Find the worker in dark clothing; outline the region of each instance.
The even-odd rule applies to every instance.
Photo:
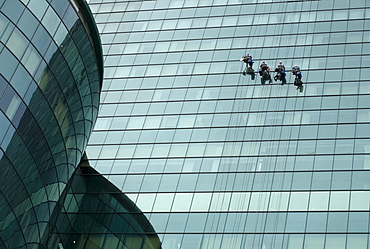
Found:
[[[302,77],[301,70],[300,72],[300,67],[297,65],[295,65],[292,69],[292,74],[295,75],[296,79],[298,78],[299,79],[303,78]]]
[[[284,84],[286,83],[286,78],[285,80],[286,75],[285,71],[285,67],[282,61],[280,61],[278,65],[277,65],[275,69],[276,75],[275,73],[274,79],[275,81],[279,80],[283,82],[281,83]]]
[[[260,76],[262,76],[264,71],[268,71],[269,73],[270,68],[268,66],[266,62],[262,62],[260,65],[259,72]]]
[[[295,65],[292,69],[292,74],[295,75],[294,85],[297,86],[297,90],[300,90],[298,91],[303,92],[303,84],[302,79],[301,81],[302,75],[300,69],[301,68],[297,65]]]
[[[246,67],[250,66],[248,67],[252,68],[254,61],[253,63],[252,56],[249,54],[247,54],[243,56],[240,60],[240,61],[244,61],[246,63]]]

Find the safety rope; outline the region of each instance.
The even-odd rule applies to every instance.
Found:
[[[217,203],[221,203],[222,204],[217,204],[222,207],[224,202],[228,200],[225,200],[225,195],[227,187],[227,178],[229,177],[230,173],[229,173],[231,168],[230,167],[232,160],[233,156],[229,156],[229,160],[227,160],[223,161],[221,156],[220,160],[219,167],[225,167],[222,165],[228,165],[227,171],[226,169],[222,171],[227,173],[221,173],[221,178],[219,173],[217,173],[216,180],[216,184],[221,181],[221,184],[219,188],[220,190],[220,195],[217,196],[218,200],[216,200]],[[229,122],[228,129],[225,136],[225,141],[223,149],[221,153],[225,153],[225,148],[226,150],[227,148],[226,153],[228,153],[229,143],[226,141],[236,141],[234,137],[234,140],[230,140],[230,128],[233,116],[234,107],[236,102],[237,102],[236,97],[238,93],[238,89],[240,85],[241,75],[239,75],[237,86],[234,99],[233,106],[231,109],[230,117]],[[217,219],[215,215],[211,222],[211,231],[216,229],[217,228],[213,226],[217,226],[220,218],[220,215]],[[208,239],[206,248],[210,248],[211,249],[211,245],[210,244],[211,240],[209,239]],[[214,200],[215,196],[213,194],[211,200],[210,205]],[[235,37],[235,34],[236,30],[235,28],[233,37]],[[231,202],[231,197],[230,195],[229,202]],[[207,214],[207,219],[208,221],[209,214]],[[240,14],[240,7],[238,15],[239,14]],[[226,242],[228,240],[222,240]],[[221,31],[221,26],[220,29]],[[225,78],[225,73],[224,76]]]
[[[239,75],[237,86],[237,90],[235,94],[235,100],[233,104],[231,116],[229,123],[229,128],[226,135],[226,141],[234,141],[227,144],[226,148],[228,149],[229,159],[225,162],[228,166],[226,171],[231,173],[223,174],[223,177],[228,177],[232,175],[230,166],[235,157],[236,151],[237,149],[241,152],[243,148],[243,142],[238,140],[238,134],[241,127],[237,124],[242,124],[244,116],[246,112],[246,103],[249,103],[245,99],[246,94],[250,85],[244,85],[243,82],[245,78],[240,72]],[[233,231],[237,231],[241,225],[245,230],[245,219],[243,219],[243,212],[240,211],[249,206],[250,198],[246,204],[244,199],[239,198],[238,201],[235,216],[235,220],[232,227]],[[230,243],[232,243],[229,248],[238,248],[236,235],[238,236],[236,233],[232,234],[233,239],[230,239]],[[241,160],[240,153],[237,159],[237,167],[235,175],[239,174],[240,164],[240,158]],[[232,202],[235,197],[234,193],[238,193],[236,191],[232,191],[232,194],[230,198],[229,209]],[[235,122],[235,129],[232,131],[230,130],[232,126],[232,122]],[[247,64],[242,63],[242,68],[239,72],[246,68]],[[250,174],[246,174],[245,170],[243,170],[244,178],[251,175]],[[221,182],[225,182],[225,187],[224,191],[226,192],[226,185],[227,181],[223,181],[223,178]],[[254,15],[252,21],[250,25],[252,27],[255,17]],[[243,179],[243,184],[250,182]],[[243,138],[247,129],[244,129]],[[235,190],[235,181],[232,189]],[[248,123],[248,118],[244,121]],[[247,193],[243,191],[239,193]],[[254,89],[257,86],[253,85]],[[252,35],[253,38],[256,35]],[[238,95],[240,99],[237,99]],[[230,210],[228,214],[229,216]]]
[[[268,201],[266,217],[264,222],[264,229],[266,229],[267,223],[269,220],[269,215],[274,212],[271,212],[272,199],[277,195],[272,194],[275,193],[274,189],[273,184],[275,177],[278,161],[278,154],[280,146],[275,147],[278,143],[280,144],[281,139],[277,142],[272,142],[276,140],[277,132],[278,122],[278,117],[280,112],[273,109],[268,133],[269,132],[268,140],[265,147],[266,151],[264,159],[267,172],[263,174],[261,186],[261,189],[265,189],[269,191],[270,195],[266,195],[267,200],[263,201]],[[275,94],[274,101],[275,106],[280,106],[282,92],[287,92],[287,89],[282,87],[278,87],[275,92],[272,90],[270,94]],[[289,9],[288,6],[292,2],[287,2],[284,4],[280,4],[278,11],[280,13],[284,13],[284,10]],[[286,20],[280,20],[283,22],[280,24],[275,25],[275,33],[283,33],[284,25],[281,25]],[[275,54],[276,62],[283,58],[279,58],[280,52],[279,53],[280,47],[275,49]],[[291,36],[286,36],[284,47],[284,51],[288,47]],[[278,225],[279,220],[277,215],[276,215],[273,222],[275,230]],[[261,247],[267,233],[263,233],[260,239],[260,243]],[[272,246],[276,241],[276,233],[273,234],[271,240]],[[290,23],[289,32],[286,34],[292,34],[293,25],[294,24]],[[293,8],[289,15],[283,15],[291,19],[294,12]],[[274,169],[269,169],[268,164],[271,164],[273,162]],[[280,44],[284,38],[283,36],[280,36],[280,42],[277,44]],[[270,54],[270,59],[274,55]],[[271,174],[271,178],[267,176]],[[287,80],[287,73],[285,77]],[[270,53],[273,53],[272,49]],[[272,159],[272,157],[275,153],[275,155]],[[268,186],[270,186],[268,190]]]
[[[256,164],[252,172],[252,168],[242,170],[243,178],[243,185],[242,189],[246,189],[240,193],[249,193],[248,203],[245,203],[245,200],[240,199],[240,210],[246,208],[247,214],[247,219],[244,223],[244,232],[246,229],[248,217],[251,213],[249,211],[251,207],[251,201],[254,193],[253,189],[247,189],[248,185],[252,187],[256,179],[256,171],[258,168],[260,162],[257,155],[253,154],[249,155],[245,155],[249,163],[246,165],[251,165],[250,163],[253,159]],[[262,93],[269,88],[263,87],[256,83],[253,86],[253,92],[252,96],[255,96],[257,89],[261,91],[260,98],[253,98],[249,106],[253,106],[253,101],[259,101],[258,105],[257,110],[263,110],[265,106],[266,100],[263,99],[264,94]],[[256,143],[261,130],[259,126],[259,120],[262,116],[258,112],[254,112],[256,120],[254,124],[251,124],[255,127],[254,129],[260,132],[253,132],[250,143],[253,150],[255,149]],[[261,15],[254,15],[253,18],[252,23],[254,30],[251,36],[253,40],[257,38],[254,38],[263,25],[254,26],[256,18],[260,18]],[[248,112],[243,106],[244,112],[248,113],[248,118],[245,125],[246,128],[244,132],[248,132],[248,122],[250,122],[251,115],[250,114],[252,110],[249,108]],[[255,80],[257,81],[259,79],[258,74],[259,63],[256,63],[257,73]],[[252,244],[254,244],[256,237],[253,235]],[[246,46],[249,50],[248,43],[251,43],[249,38]],[[261,147],[261,142],[260,145],[257,151],[260,151]],[[253,228],[256,232],[257,227]],[[265,9],[267,5],[263,5]],[[245,100],[244,103],[248,103]],[[261,195],[258,196],[261,197]]]

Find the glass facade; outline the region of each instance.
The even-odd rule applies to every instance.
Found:
[[[56,225],[52,234],[61,238],[61,242],[62,248],[75,249],[96,249],[100,248],[113,249],[139,248],[144,249],[160,249],[160,242],[158,237],[147,219],[131,200],[105,178],[89,166],[88,162],[85,157],[72,177],[60,199],[60,203],[63,208],[54,213],[53,220]],[[50,236],[48,248],[57,248],[53,244],[54,238]]]
[[[91,165],[127,195],[147,217],[160,238],[164,249],[186,249],[190,248],[223,249],[246,248],[261,249],[346,249],[369,248],[370,154],[370,60],[370,2],[366,0],[317,0],[296,1],[274,0],[161,0],[152,1],[90,0],[90,5],[101,34],[105,64],[105,70],[99,115],[87,149]],[[238,59],[249,52],[255,61],[254,70],[265,60],[273,70],[281,59],[287,68],[287,84],[283,86],[278,82],[261,85],[258,74],[254,80],[242,74],[245,64]],[[302,92],[296,90],[290,68],[298,64],[302,70],[304,88]]]
[[[0,248],[8,249],[25,248],[40,248],[60,249],[57,238],[53,241],[54,245],[47,247],[54,226],[53,215],[60,207],[59,199],[81,159],[97,115],[103,73],[101,47],[98,34],[91,14],[86,3],[81,1],[41,0],[0,0],[0,167],[2,172],[0,178]]]

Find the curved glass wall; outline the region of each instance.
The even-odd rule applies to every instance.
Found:
[[[196,248],[251,248],[256,249],[303,248],[307,249],[368,248],[369,223],[370,101],[369,60],[370,42],[370,2],[365,0],[286,1],[282,0],[196,0],[118,1],[90,0],[90,5],[101,34],[105,59],[105,75],[99,116],[87,150],[92,166],[128,195],[146,215],[161,239],[163,249]],[[287,84],[283,86],[278,82],[261,86],[258,74],[255,80],[241,74],[245,65],[238,59],[249,52],[255,60],[254,69],[264,60],[273,68],[282,59],[287,69]],[[304,87],[302,92],[296,90],[290,70],[295,63],[302,68]]]
[[[0,0],[0,167],[2,171],[0,182],[0,248],[46,248],[44,243],[49,237],[51,215],[58,204],[59,197],[79,163],[97,115],[102,73],[96,62],[102,58],[93,48],[101,44],[92,44],[90,37],[96,35],[83,20],[88,17],[82,15],[75,2],[56,0],[51,1],[37,0],[8,1]]]
[[[55,213],[55,230],[49,238],[48,244],[49,248],[91,249],[95,248],[118,249],[130,248],[153,249],[160,249],[160,241],[153,228],[141,211],[135,205],[132,201],[128,198],[117,188],[104,177],[90,167],[85,158],[75,172],[60,200],[62,210]],[[59,241],[54,239],[54,235],[63,238]]]

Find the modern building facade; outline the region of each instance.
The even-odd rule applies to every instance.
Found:
[[[90,167],[87,159],[84,157],[81,163],[69,181],[67,186],[59,200],[63,209],[54,212],[51,220],[55,226],[48,244],[49,248],[91,249],[107,249],[116,248],[123,249],[128,248],[161,249],[161,243],[153,228],[145,216],[130,199],[104,177]]]
[[[118,189],[90,167],[84,153],[87,142],[97,117],[103,74],[103,59],[99,34],[89,7],[84,0],[57,0],[49,1],[27,0],[2,0],[0,4],[0,168],[2,172],[0,180],[0,249],[7,249],[75,249],[126,248],[160,249],[161,243],[153,228],[140,210]]]
[[[366,0],[307,0],[303,1],[267,0],[158,0],[154,1],[90,0],[90,5],[101,34],[105,64],[105,72],[99,116],[87,149],[90,164],[127,195],[147,217],[161,240],[163,249],[215,248],[292,249],[336,249],[369,248],[370,154],[370,60],[370,2]],[[264,60],[273,68],[281,59],[288,70],[288,84],[283,86],[277,82],[261,85],[257,76],[255,80],[241,74],[244,66],[239,60],[247,52],[255,58],[254,70]],[[288,69],[296,64],[302,68],[304,92],[297,91]]]
[[[0,2],[0,164],[1,171],[0,198],[0,248],[63,248],[60,237],[53,233],[55,225],[52,218],[63,206],[60,198],[81,159],[97,115],[103,73],[101,47],[95,23],[85,1],[51,1],[19,0],[4,1]]]

